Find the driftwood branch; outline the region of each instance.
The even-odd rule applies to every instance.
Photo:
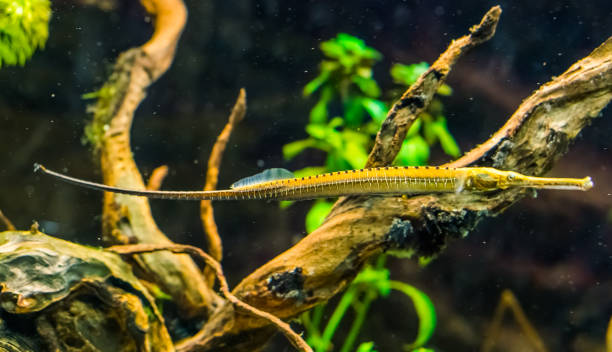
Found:
[[[7,218],[1,210],[0,211],[0,221],[4,226],[7,231],[13,231],[16,229],[15,227],[8,217]]]
[[[137,245],[126,245],[114,246],[106,248],[109,251],[121,254],[134,254],[161,251],[169,251],[175,253],[188,253],[200,258],[211,268],[213,268],[215,277],[219,280],[220,288],[223,295],[230,303],[252,315],[265,320],[279,329],[299,351],[309,352],[313,349],[297,334],[293,331],[289,325],[273,315],[251,306],[241,301],[231,293],[219,262],[199,248],[193,246],[173,244],[171,245],[155,245],[139,244]]]
[[[402,145],[409,127],[427,107],[437,90],[445,81],[450,71],[459,58],[470,49],[490,39],[494,35],[502,9],[498,6],[494,6],[486,13],[479,24],[472,27],[469,34],[453,41],[428,70],[420,76],[417,80],[390,109],[384,122],[376,137],[375,143],[366,163],[366,167],[374,167],[390,165],[394,160]]]
[[[496,215],[531,192],[527,190],[507,190],[483,194],[437,194],[406,197],[351,197],[340,199],[324,224],[293,247],[259,268],[240,283],[232,292],[241,300],[284,319],[292,318],[318,304],[325,302],[346,287],[368,259],[383,252],[401,251],[421,256],[435,256],[442,250],[448,239],[465,237],[481,219]],[[612,99],[612,39],[609,39],[587,57],[573,65],[564,73],[543,86],[524,102],[508,121],[491,139],[450,165],[455,166],[471,165],[492,166],[534,175],[544,174],[566,150],[577,135]],[[252,317],[236,314],[230,305],[224,304],[211,318],[197,335],[176,346],[180,351],[247,351],[260,347],[274,331],[265,320],[253,321]],[[390,143],[394,137],[387,139],[381,137],[380,153],[374,151],[370,156],[372,166],[390,162],[394,156],[393,147],[388,151],[381,145]],[[407,124],[390,121],[384,125],[397,124],[398,128],[406,128]],[[424,82],[427,78],[421,77],[418,82]]]
[[[168,171],[168,169],[167,165],[162,165],[156,168],[155,168],[151,174],[147,183],[146,189],[149,190],[159,190],[161,187],[163,181],[167,175]]]
[[[118,255],[101,249],[77,244],[40,233],[34,224],[29,231],[0,231],[0,305],[2,313],[2,326],[0,330],[0,351],[99,351],[113,349],[117,351],[132,351],[136,349],[143,352],[173,351],[173,344],[160,311],[156,306],[154,297],[149,293],[141,281],[133,274],[132,267]]]
[[[215,190],[218,182],[218,176],[223,154],[232,132],[234,128],[244,117],[246,113],[246,91],[241,89],[237,100],[231,112],[227,123],[217,139],[213,147],[208,161],[206,179],[204,190],[207,191]],[[220,262],[222,258],[222,243],[214,218],[214,213],[211,200],[203,200],[200,204],[200,214],[208,245],[208,251],[215,260]],[[205,276],[208,282],[209,286],[212,286],[214,281],[214,273],[207,269],[205,269]]]
[[[612,38],[609,38],[587,57],[575,63],[561,75],[542,86],[522,103],[504,125],[488,140],[447,166],[456,167],[475,165],[488,165],[504,169],[516,169],[529,174],[542,174],[550,169],[554,161],[564,154],[570,143],[576,136],[610,101]],[[533,136],[537,132],[543,133],[543,135]],[[533,125],[538,123],[543,125]]]
[[[155,16],[155,29],[152,38],[142,46],[127,51],[121,54],[108,81],[100,91],[98,100],[94,108],[94,120],[88,129],[90,138],[99,151],[104,182],[113,186],[141,189],[145,188],[144,182],[132,157],[129,132],[136,109],[145,96],[146,90],[155,80],[167,70],[173,59],[176,45],[186,21],[186,10],[182,0],[149,0],[142,2],[148,12]],[[215,307],[219,298],[206,283],[201,272],[189,256],[163,252],[140,255],[134,258],[139,268],[148,280],[152,281],[173,298],[184,317],[206,317]],[[148,200],[137,197],[127,197],[105,192],[103,210],[103,238],[107,244],[147,243],[152,244],[168,244],[172,243],[158,228],[151,214]]]
[[[488,328],[481,348],[481,352],[489,352],[494,350],[495,344],[502,329],[502,325],[505,316],[505,312],[508,311],[520,329],[522,333],[527,339],[536,352],[549,352],[542,339],[539,335],[536,329],[529,320],[518,300],[511,290],[506,289],[502,291],[501,295],[490,324]]]

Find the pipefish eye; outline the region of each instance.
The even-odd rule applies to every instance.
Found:
[[[514,178],[517,177],[513,174],[511,173],[507,175],[507,179],[510,180],[516,179]]]

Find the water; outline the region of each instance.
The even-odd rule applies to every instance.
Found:
[[[301,89],[317,75],[322,56],[319,45],[341,32],[355,35],[384,56],[373,68],[373,75],[384,93],[380,99],[388,101],[404,88],[393,83],[388,71],[394,62],[408,64],[435,60],[452,39],[465,34],[494,3],[482,1],[468,3],[383,1],[287,2],[271,1],[188,1],[189,19],[170,70],[153,85],[137,111],[132,130],[132,145],[135,159],[145,178],[162,163],[170,166],[163,189],[200,190],[204,183],[205,168],[214,140],[223,127],[240,88],[245,87],[249,98],[246,118],[235,130],[223,158],[219,179],[220,188],[267,168],[282,167],[293,170],[326,164],[326,154],[312,148],[285,162],[282,146],[308,137],[304,129],[318,94],[305,99]],[[592,176],[596,187],[587,193],[542,190],[535,198],[523,199],[498,217],[484,221],[464,239],[451,241],[441,254],[422,269],[414,259],[387,259],[392,278],[415,286],[430,297],[437,311],[437,328],[426,346],[436,351],[471,351],[480,349],[503,289],[511,290],[549,351],[604,351],[605,332],[612,313],[612,245],[611,118],[609,107],[580,136],[549,174],[572,177]],[[0,164],[1,210],[20,229],[27,229],[35,219],[46,233],[80,243],[100,246],[101,194],[32,174],[31,164],[36,161],[73,176],[100,181],[98,162],[80,140],[89,117],[82,95],[96,90],[104,83],[118,54],[147,40],[151,34],[150,20],[138,3],[117,2],[111,12],[80,4],[54,3],[48,44],[23,67],[0,67]],[[453,95],[440,98],[448,127],[463,152],[482,142],[500,127],[526,96],[606,40],[612,27],[612,5],[607,1],[530,2],[523,4],[500,2],[503,12],[495,37],[464,56],[447,79]],[[281,210],[277,203],[232,202],[215,204],[215,217],[224,245],[223,267],[231,287],[235,287],[245,276],[291,246],[306,234],[304,219],[313,202],[298,203]],[[394,292],[389,298],[374,301],[358,341],[375,341],[378,351],[398,351],[415,337],[416,317],[408,299]],[[197,203],[152,200],[152,213],[161,230],[176,242],[205,246]],[[503,351],[536,350],[512,318],[505,318],[495,349]],[[433,165],[452,159],[435,145],[427,162]],[[342,345],[352,317],[348,314],[335,339],[336,346]],[[266,350],[289,350],[286,339],[276,337]],[[330,119],[343,112],[341,103],[329,105]]]

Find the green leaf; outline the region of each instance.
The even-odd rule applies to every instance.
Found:
[[[326,136],[326,141],[330,144],[332,148],[334,153],[338,153],[344,149],[344,142],[341,133],[333,129],[329,129],[329,133]]]
[[[419,119],[415,120],[408,130],[407,133],[406,138],[409,138],[414,136],[418,134],[423,123],[422,124],[422,119],[418,118]]]
[[[328,81],[330,75],[330,71],[323,71],[314,79],[308,83],[306,85],[303,90],[303,95],[305,96],[309,96],[322,86],[322,85]]]
[[[342,133],[342,137],[345,141],[349,141],[362,145],[365,149],[371,142],[371,137],[365,133],[350,129],[345,129],[340,133]]]
[[[458,157],[461,152],[454,138],[450,133],[447,127],[446,120],[443,116],[439,116],[433,121],[429,120],[429,122],[426,122],[424,126],[424,135],[426,140],[429,145],[433,145],[437,141],[439,141],[442,148],[447,155],[454,157]]]
[[[338,148],[333,150],[328,153],[326,160],[326,169],[331,172],[336,171],[352,169],[350,165],[342,155],[342,149]]]
[[[365,63],[367,64],[367,66],[363,66],[363,65],[356,68],[356,70],[355,74],[358,76],[365,78],[371,78],[372,76],[372,69],[369,63]]]
[[[316,175],[324,173],[328,170],[323,166],[319,166],[317,167],[306,167],[302,169],[297,170],[293,172],[293,173],[297,179],[298,178]]]
[[[358,86],[362,93],[363,93],[367,96],[374,98],[378,97],[381,93],[377,83],[373,78],[367,78],[359,76],[353,76],[352,81]]]
[[[335,58],[336,59],[345,56],[346,54],[345,48],[334,39],[330,39],[330,40],[322,42],[320,46],[321,51],[327,56],[331,58]]]
[[[390,293],[391,289],[389,277],[390,275],[388,268],[375,268],[371,266],[366,266],[357,276],[354,280],[352,284],[356,285],[365,284],[375,287],[378,291],[381,296],[386,297]]]
[[[294,201],[293,201],[281,200],[283,201],[279,201],[279,208],[281,209],[285,209],[289,207],[296,202]]]
[[[324,99],[320,99],[311,110],[310,113],[310,122],[313,123],[325,123],[327,119],[327,103]]]
[[[32,56],[36,49],[43,49],[48,37],[48,29],[51,12],[49,0],[0,0],[0,68],[3,65],[19,65],[23,66],[28,59]]]
[[[378,61],[382,59],[382,54],[376,50],[370,47],[366,47],[363,53],[363,57],[373,61]]]
[[[339,33],[337,36],[337,43],[343,47],[344,49],[349,50],[356,54],[362,54],[366,47],[365,42],[361,39],[351,35],[344,33]]]
[[[322,124],[326,122],[328,115],[327,110],[327,106],[333,97],[334,93],[334,89],[331,85],[327,85],[322,88],[321,93],[319,100],[313,108],[310,113],[310,123],[317,123]]]
[[[429,146],[425,140],[419,135],[416,135],[412,137],[405,140],[404,141],[396,159],[396,163],[403,165],[425,165],[429,157]]]
[[[390,72],[393,79],[396,83],[408,86],[414,84],[421,74],[423,74],[429,68],[429,64],[425,62],[415,64],[405,65],[397,63],[393,65]]]
[[[372,118],[375,121],[380,125],[385,120],[387,112],[387,106],[381,101],[376,99],[368,98],[362,98],[361,101],[362,105]]]
[[[359,62],[359,58],[355,56],[350,56],[346,55],[348,56],[342,56],[338,58],[339,63],[342,65],[346,73],[350,73],[353,69],[355,65]]]
[[[333,129],[335,129],[344,125],[344,120],[340,117],[333,117],[328,124],[328,128]]]
[[[371,73],[368,71],[373,62],[381,59],[382,55],[374,49],[367,46],[363,40],[345,33],[339,33],[337,37],[321,43],[320,47],[325,56],[337,61],[344,69],[344,73],[349,75],[354,74],[360,75],[364,77],[370,77]]]
[[[374,342],[364,342],[359,345],[356,351],[357,352],[376,352],[376,350],[374,348]]]
[[[148,291],[152,293],[153,297],[157,300],[162,301],[168,301],[172,300],[173,297],[168,294],[162,290],[159,286],[153,283],[148,283],[147,286]]]
[[[362,40],[354,36],[342,32],[337,34],[337,38],[336,39],[339,44],[346,48],[348,48],[354,50],[364,46],[365,44]]]
[[[403,350],[405,351],[414,352],[435,352],[435,350],[433,349],[422,347],[414,349],[413,349],[408,346],[404,346]]]
[[[433,261],[436,257],[434,256],[430,256],[424,257],[426,256],[420,256],[422,257],[418,257],[418,263],[420,267],[424,267],[429,265],[429,263]]]
[[[357,37],[344,33],[339,33],[336,39],[337,43],[343,47],[346,51],[350,51],[354,55],[365,59],[372,60],[379,60],[383,57],[379,52],[372,48],[366,45],[364,41]]]
[[[328,71],[330,75],[336,70],[340,68],[340,66],[338,62],[337,61],[327,60],[323,60],[320,65],[321,72],[322,71]]]
[[[351,140],[347,141],[346,140],[346,144],[342,154],[344,158],[350,165],[351,169],[358,169],[363,168],[367,161],[368,154],[364,146]]]
[[[8,44],[7,46],[4,42],[0,42],[0,68],[4,62],[5,67],[7,65],[16,65],[18,61],[17,59],[17,55],[13,48],[11,48]]]
[[[448,96],[452,95],[453,90],[452,89],[449,85],[445,84],[443,84],[438,88],[437,93],[438,94],[444,96]]]
[[[347,126],[356,127],[360,125],[363,121],[365,113],[360,97],[355,97],[347,100],[344,105],[344,118],[346,122]]]
[[[434,129],[439,141],[442,148],[447,155],[454,157],[458,157],[461,153],[460,149],[455,140],[448,130],[446,123],[445,117],[441,117],[436,121]]]
[[[81,95],[81,99],[88,100],[95,99],[99,97],[100,95],[100,91],[98,90],[99,91],[88,92],[90,93],[85,93]]]
[[[428,145],[432,146],[433,145],[434,145],[438,138],[437,124],[436,122],[431,120],[432,119],[422,119],[424,120],[423,129],[423,136]]]
[[[307,125],[305,129],[308,134],[312,137],[316,139],[321,139],[321,140],[326,138],[329,129],[327,125],[314,123],[311,123]]]
[[[317,200],[313,206],[307,214],[306,219],[306,229],[308,233],[312,232],[321,225],[331,210],[333,203],[328,201],[322,200]]]
[[[403,293],[409,297],[412,301],[419,320],[419,326],[416,338],[412,343],[404,347],[404,348],[409,350],[420,347],[426,344],[433,334],[436,324],[436,315],[434,305],[426,294],[412,286],[402,282],[390,280],[390,287]]]
[[[284,160],[290,160],[299,154],[304,150],[308,148],[313,148],[318,146],[318,142],[311,138],[295,141],[284,145],[282,149]]]

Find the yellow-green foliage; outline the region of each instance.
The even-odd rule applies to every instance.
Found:
[[[44,47],[48,37],[49,20],[51,15],[50,0],[0,0],[0,67],[8,65],[19,65],[23,66],[28,59],[32,56],[36,49]]]
[[[297,177],[308,176],[328,172],[363,168],[376,135],[385,119],[390,105],[381,99],[384,95],[373,76],[373,65],[382,59],[382,54],[367,45],[363,40],[341,32],[337,37],[321,43],[320,48],[325,57],[320,64],[320,73],[304,87],[303,94],[308,97],[318,93],[319,97],[317,102],[310,112],[310,120],[304,129],[310,137],[286,144],[283,148],[284,159],[290,160],[308,149],[318,149],[326,154],[325,165],[305,168],[294,172]],[[435,97],[411,127],[394,162],[397,165],[427,165],[431,147],[439,143],[445,153],[453,157],[460,156],[460,150],[452,135],[448,130],[441,100]],[[386,95],[389,101],[396,99],[424,73],[429,69],[429,64],[423,62],[407,65],[397,63],[392,66],[390,72],[394,82],[401,86],[396,89],[388,91]],[[331,210],[333,202],[319,198],[306,216],[306,229],[310,233],[322,223]],[[437,91],[438,95],[447,96],[452,94],[452,88],[444,83]],[[290,202],[283,202],[281,206],[289,206]]]
[[[93,151],[96,152],[100,149],[105,134],[113,117],[119,108],[130,81],[130,71],[134,61],[140,52],[138,49],[132,49],[125,52],[119,56],[113,68],[113,71],[106,83],[97,91],[83,95],[83,99],[96,99],[96,103],[88,107],[89,112],[93,114],[93,118],[90,123],[86,125],[82,142],[85,144],[89,144],[93,147]]]
[[[88,111],[94,114],[94,118],[90,124],[86,125],[82,142],[85,144],[90,143],[95,151],[101,147],[101,141],[105,131],[108,127],[108,123],[111,115],[110,109],[111,101],[115,94],[116,88],[111,84],[106,84],[97,91],[85,94],[81,97],[84,99],[97,99],[97,104],[88,107]]]

